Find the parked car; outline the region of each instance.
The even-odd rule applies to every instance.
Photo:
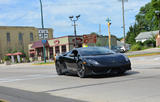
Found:
[[[56,64],[56,70],[58,75],[62,75],[67,73],[71,73],[76,74],[80,77],[83,78],[87,76],[87,75],[100,74],[109,74],[107,73],[116,74],[122,74],[126,72],[127,70],[131,70],[131,64],[129,58],[124,55],[120,53],[115,53],[115,52],[104,47],[87,47],[85,48],[76,48],[72,50],[71,51],[59,56],[57,56],[55,66]]]
[[[112,45],[111,50],[117,53],[124,53],[126,51],[120,48],[122,47],[113,46]]]

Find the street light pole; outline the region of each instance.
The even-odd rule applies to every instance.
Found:
[[[78,44],[77,43],[77,37],[76,24],[76,20],[77,22],[80,16],[79,14],[78,17],[77,15],[75,20],[74,17],[75,16],[71,16],[69,17],[70,19],[74,24],[73,23],[74,29],[75,40],[74,44],[75,42],[75,46],[76,48]]]
[[[42,1],[40,0],[41,13],[41,22],[42,28],[44,28],[43,17],[43,8]],[[44,39],[44,36],[43,37]]]
[[[46,54],[45,49],[46,51],[45,44],[47,42],[43,41],[45,40],[44,32],[42,36],[43,36],[42,45],[43,43],[43,53],[44,59],[44,63],[46,63]],[[42,29],[44,29],[43,14],[43,7],[42,2],[43,1],[39,0],[40,1],[41,13],[41,21]]]
[[[76,21],[74,19],[73,23],[74,21],[74,26],[73,24],[74,28],[75,40],[75,46],[77,46],[77,38],[76,25]]]

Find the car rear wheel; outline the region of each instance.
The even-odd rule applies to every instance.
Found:
[[[57,62],[56,63],[56,71],[58,75],[63,75],[61,65],[59,61]]]
[[[85,78],[86,76],[86,70],[83,64],[81,63],[83,62],[78,62],[78,66],[77,75],[81,78]]]

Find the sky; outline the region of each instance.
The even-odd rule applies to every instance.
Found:
[[[82,34],[88,34],[92,32],[95,32],[99,34],[99,26],[101,23],[101,34],[104,35],[108,35],[108,28],[106,19],[109,18],[111,19],[111,31],[110,29],[111,34],[117,36],[119,39],[119,37],[123,37],[123,31],[122,24],[123,26],[122,17],[122,3],[118,0],[42,0],[43,4],[44,20],[44,27],[47,28],[53,28],[54,32],[53,36],[56,37],[64,36],[69,35],[74,35],[73,23],[69,18],[69,16],[76,16],[80,14],[81,15],[79,19],[76,23],[77,23],[77,34],[81,35]],[[40,28],[41,26],[40,5],[39,0],[0,0],[0,26],[32,26]],[[135,16],[139,11],[140,7],[144,6],[147,3],[151,1],[152,0],[128,0],[128,2],[125,2],[125,15],[126,33],[127,33],[129,26],[134,24],[135,20]]]

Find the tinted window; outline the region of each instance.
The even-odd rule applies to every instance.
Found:
[[[88,47],[86,48],[81,48],[79,49],[79,53],[83,56],[89,56],[100,55],[104,55],[116,53],[114,52],[113,51],[108,49],[104,47]]]
[[[66,52],[66,45],[63,45],[61,49],[62,49],[62,52]]]

